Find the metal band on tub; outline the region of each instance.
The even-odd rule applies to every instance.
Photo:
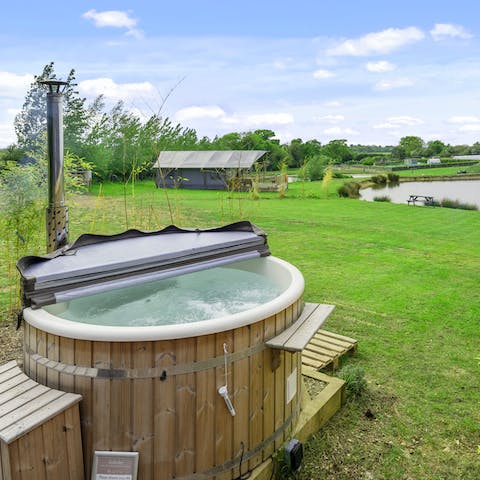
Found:
[[[29,347],[25,347],[25,352],[29,358],[39,365],[63,374],[92,378],[115,379],[130,379],[167,378],[171,376],[200,372],[214,368],[224,366],[225,359],[224,355],[205,360],[195,362],[188,364],[169,365],[149,368],[127,369],[112,369],[69,365],[64,363],[47,358],[33,351]],[[267,348],[265,342],[227,355],[226,360],[228,364],[244,359],[261,352]]]

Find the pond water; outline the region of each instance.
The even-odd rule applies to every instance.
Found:
[[[480,180],[457,180],[455,181],[438,181],[416,182],[406,182],[395,185],[390,185],[379,188],[372,188],[362,189],[360,192],[362,200],[373,201],[374,197],[381,196],[388,196],[393,203],[397,203],[406,204],[410,195],[416,195],[433,196],[435,201],[439,201],[445,199],[458,200],[463,203],[475,204],[480,210]]]

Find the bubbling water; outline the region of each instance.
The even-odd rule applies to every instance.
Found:
[[[217,267],[209,269],[135,286],[75,299],[65,304],[65,310],[55,315],[68,320],[83,323],[108,326],[150,326],[189,323],[218,318],[250,309],[274,299],[281,293],[282,289],[267,277],[253,272],[233,268]]]

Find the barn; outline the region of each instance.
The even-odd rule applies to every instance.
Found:
[[[157,187],[162,188],[179,188],[220,190],[232,188],[239,189],[248,189],[249,181],[246,176],[256,162],[260,160],[267,152],[259,150],[233,150],[229,151],[162,151],[152,168],[157,169],[156,179]]]

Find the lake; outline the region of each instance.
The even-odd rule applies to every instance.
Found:
[[[433,196],[435,201],[439,201],[447,198],[453,200],[458,200],[463,203],[475,204],[480,210],[480,180],[455,180],[457,181],[406,182],[391,186],[390,185],[379,188],[368,188],[360,190],[361,200],[373,201],[374,197],[388,195],[393,203],[399,203],[406,204],[410,195],[418,195]]]

